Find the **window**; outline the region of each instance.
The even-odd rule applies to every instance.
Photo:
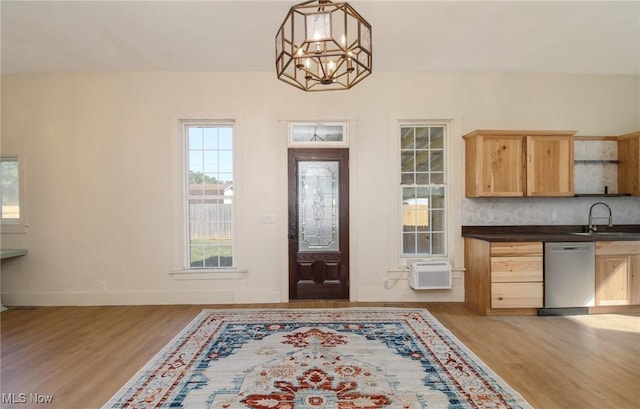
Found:
[[[400,168],[401,194],[402,253],[403,257],[409,257],[439,255],[446,255],[446,197],[445,150],[446,126],[441,124],[400,124]]]
[[[348,131],[347,122],[302,123],[294,122],[289,124],[289,145],[302,146],[337,145],[348,145]]]
[[[2,200],[1,217],[4,232],[9,225],[21,225],[24,217],[21,205],[21,195],[20,164],[17,156],[2,156],[0,159],[1,167],[0,171],[1,175],[1,196]]]
[[[185,191],[185,215],[186,219],[185,262],[187,269],[207,269],[230,268],[234,266],[233,216],[234,198],[234,123],[184,123],[186,160],[185,173],[186,186]]]

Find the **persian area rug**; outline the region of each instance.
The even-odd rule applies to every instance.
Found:
[[[204,310],[187,327],[112,398],[102,409],[127,408],[242,408],[265,409],[323,408],[351,409],[356,408],[530,408],[528,403],[485,365],[426,310],[386,308],[375,309],[350,308],[346,309],[296,310]]]

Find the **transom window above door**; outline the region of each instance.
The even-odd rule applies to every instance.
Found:
[[[318,146],[344,146],[348,145],[348,129],[347,122],[291,122],[289,125],[289,146],[309,147]]]

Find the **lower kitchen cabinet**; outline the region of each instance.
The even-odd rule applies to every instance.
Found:
[[[485,314],[527,314],[534,315],[543,304],[543,247],[542,242],[491,242],[474,239],[465,238],[465,301],[468,306]]]
[[[492,282],[491,287],[491,308],[540,308],[543,304],[543,282],[512,282],[508,283]]]
[[[630,265],[631,263],[630,256],[596,256],[596,262],[595,305],[601,306],[604,305],[625,305],[630,304],[631,299],[631,276]]]
[[[596,243],[596,265],[595,302],[596,306],[619,305],[640,304],[640,241],[606,241]]]

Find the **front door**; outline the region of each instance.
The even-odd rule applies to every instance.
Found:
[[[348,163],[349,153],[348,149],[290,149],[288,155],[288,185],[289,199],[288,222],[289,268],[289,300],[334,299],[349,300],[349,222]]]

